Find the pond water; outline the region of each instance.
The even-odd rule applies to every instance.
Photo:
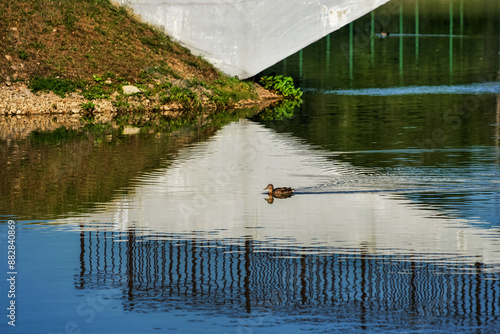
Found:
[[[500,4],[496,1],[420,1],[389,3],[265,71],[292,76],[304,92],[303,103],[294,109],[274,109],[253,117],[236,120],[218,129],[171,134],[109,135],[102,137],[61,132],[0,139],[0,240],[4,255],[3,276],[15,270],[15,298],[6,297],[12,286],[4,279],[1,284],[3,313],[0,331],[27,333],[273,333],[376,332],[447,333],[452,332],[499,333],[500,323],[500,86],[498,79],[500,59]],[[262,189],[269,183],[296,188],[295,195],[285,199],[269,197]],[[10,269],[6,266],[9,241],[9,220],[15,221],[16,265]],[[16,328],[7,325],[9,301],[16,301]],[[380,28],[391,33],[387,38],[377,38]]]

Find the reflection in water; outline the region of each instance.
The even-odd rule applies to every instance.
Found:
[[[499,3],[494,1],[394,1],[269,69],[293,77],[306,91],[303,105],[267,113],[254,122],[243,119],[206,136],[158,135],[117,136],[63,141],[57,135],[25,141],[0,142],[0,190],[0,211],[19,216],[20,266],[23,282],[19,301],[23,332],[62,332],[74,319],[85,333],[134,332],[292,333],[301,331],[326,332],[498,332],[500,317],[500,171],[499,164],[500,116],[498,79]],[[109,302],[91,321],[77,313],[79,305],[88,298],[105,295]],[[297,187],[292,199],[265,198],[261,188],[269,182]],[[375,34],[374,21],[392,34],[388,39],[363,38]],[[240,325],[239,319],[255,319]],[[44,309],[41,313],[39,300],[44,300]]]
[[[498,94],[500,91],[500,82],[489,82],[487,83],[480,83],[464,85],[444,86],[418,86],[402,87],[380,88],[371,88],[348,90],[327,90],[303,89],[307,92],[324,94],[343,95],[366,96],[387,96],[408,95],[431,94]]]
[[[349,319],[362,325],[387,322],[387,326],[409,325],[410,318],[412,328],[431,326],[454,326],[466,328],[470,326],[488,329],[496,328],[493,321],[500,315],[500,274],[489,271],[482,264],[468,265],[449,263],[445,267],[422,261],[417,256],[373,255],[365,248],[358,254],[336,254],[323,247],[272,247],[269,243],[256,241],[249,237],[220,240],[210,240],[174,234],[157,234],[146,237],[132,229],[127,232],[92,231],[81,225],[80,273],[76,277],[75,286],[79,289],[120,288],[123,292],[121,302],[126,310],[135,312],[164,311],[180,308],[233,315],[242,312],[271,312],[275,315],[325,317],[319,322],[331,322],[337,319]],[[457,325],[450,319],[457,319]]]
[[[499,191],[483,177],[476,183],[469,179],[461,181],[450,175],[436,182],[424,174],[411,177],[402,173],[388,174],[360,168],[331,159],[330,153],[314,148],[298,139],[277,133],[254,122],[240,121],[228,125],[208,140],[180,150],[176,161],[167,167],[142,176],[128,192],[105,204],[100,212],[57,221],[73,226],[80,234],[80,269],[75,281],[77,289],[95,289],[112,288],[121,290],[120,303],[125,311],[134,313],[167,312],[180,309],[215,316],[241,317],[245,314],[266,314],[272,318],[273,325],[294,321],[338,328],[340,320],[351,329],[376,324],[381,328],[437,329],[442,330],[475,328],[493,330],[500,314],[500,234],[493,226],[473,225],[470,220],[452,216],[452,208],[435,208],[419,197],[460,193],[471,187],[480,191],[488,183],[492,191]],[[280,184],[302,185],[291,200],[276,200],[272,206],[262,203],[262,185],[267,180],[278,180]],[[210,186],[200,196],[199,185]]]
[[[264,199],[270,204],[273,204],[275,198],[281,199],[285,199],[290,198],[294,195],[290,193],[291,194],[283,194],[275,195],[269,194],[267,198]]]
[[[498,96],[497,94],[496,113],[496,119],[495,117],[496,123],[494,124],[495,130],[495,134],[494,138],[495,140],[496,160],[495,159],[496,165],[500,166],[500,93]],[[499,74],[500,76],[500,71]]]
[[[323,243],[323,245],[358,253],[360,245],[368,246],[371,255],[416,254],[430,254],[428,259],[445,258],[455,254],[457,262],[479,261],[495,266],[500,266],[500,253],[496,252],[500,234],[494,229],[485,231],[480,228],[471,228],[470,220],[457,218],[450,209],[430,206],[425,199],[433,195],[439,198],[471,188],[474,194],[491,190],[494,197],[498,190],[494,175],[474,181],[471,177],[460,180],[447,172],[442,173],[447,176],[437,181],[425,175],[379,174],[329,159],[328,153],[311,147],[299,140],[275,132],[251,121],[241,121],[226,126],[209,140],[180,151],[178,160],[168,167],[143,176],[134,188],[103,205],[101,211],[76,218],[57,220],[59,222],[86,226],[96,221],[108,224],[110,228],[124,232],[137,228],[158,233],[190,233],[196,230],[199,237],[214,238],[238,238],[249,235],[248,228],[260,227],[249,234],[257,241],[265,241],[271,238],[295,240],[300,246],[307,247]],[[275,202],[273,206],[263,206],[261,188],[270,179],[283,184],[298,185],[296,195],[290,200]],[[496,208],[486,207],[486,213]],[[282,166],[293,166],[290,170]]]

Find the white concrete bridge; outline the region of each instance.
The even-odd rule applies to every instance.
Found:
[[[325,36],[362,16],[388,1],[386,0],[217,0],[116,0],[119,4],[129,7],[146,22],[163,28],[168,35],[189,49],[196,55],[200,55],[224,73],[244,79],[252,76]]]

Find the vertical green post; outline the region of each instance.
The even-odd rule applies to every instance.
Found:
[[[327,70],[329,69],[330,65],[330,54],[331,42],[330,37],[331,39],[331,34],[330,34],[326,36],[326,56]]]
[[[302,48],[299,52],[299,77],[302,82],[303,79],[303,50]]]
[[[449,67],[450,83],[454,82],[453,81],[453,1],[450,1],[449,4]]]
[[[415,41],[415,51],[416,63],[418,66],[419,50],[419,4],[418,0],[416,0],[415,3],[415,36],[416,34]]]
[[[463,0],[460,0],[460,5],[459,9],[460,11],[460,35],[463,36],[464,30],[464,23],[463,6]]]
[[[353,22],[349,23],[349,76],[352,84],[353,76],[353,57],[354,53],[353,44]]]
[[[460,51],[460,55],[464,54],[463,53],[463,43],[464,25],[464,19],[463,4],[463,0],[460,0],[460,5],[459,9],[460,13]]]
[[[400,80],[401,86],[403,83],[403,1],[400,1],[399,14],[399,66]]]
[[[374,39],[375,31],[374,33],[375,27],[375,14],[373,10],[371,13],[371,24],[370,39],[371,61],[372,66],[374,63]]]

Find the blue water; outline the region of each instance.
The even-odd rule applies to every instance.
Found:
[[[304,91],[302,104],[293,108],[270,110],[251,118],[236,120],[219,129],[127,136],[110,132],[102,137],[80,135],[69,138],[16,136],[0,141],[0,255],[3,278],[0,282],[0,333],[360,333],[500,333],[500,109],[498,5],[490,1],[448,3],[421,0],[404,4],[403,15],[386,16],[386,6],[373,16],[388,32],[403,32],[386,38],[356,38],[371,24],[371,14],[292,56],[267,71],[291,76]],[[15,221],[16,241],[16,328],[9,325],[6,318],[9,299],[7,256],[9,220]],[[296,188],[294,196],[284,199],[270,197],[261,190],[269,183]],[[415,34],[415,4],[420,4],[420,32]],[[455,11],[450,28],[449,7]]]
[[[17,244],[21,251],[18,260],[18,314],[16,330],[1,324],[2,330],[30,333],[58,333],[70,330],[82,333],[154,333],[159,331],[177,333],[235,333],[246,332],[265,333],[288,332],[292,333],[333,331],[398,333],[404,327],[416,333],[425,332],[440,333],[477,331],[491,333],[497,332],[500,288],[497,274],[488,271],[488,267],[477,267],[458,264],[437,265],[400,256],[351,254],[323,247],[302,247],[289,244],[286,249],[271,247],[285,241],[253,242],[247,238],[213,241],[187,238],[174,234],[150,234],[130,242],[135,232],[73,232],[63,227],[30,227],[31,221],[19,222]]]

